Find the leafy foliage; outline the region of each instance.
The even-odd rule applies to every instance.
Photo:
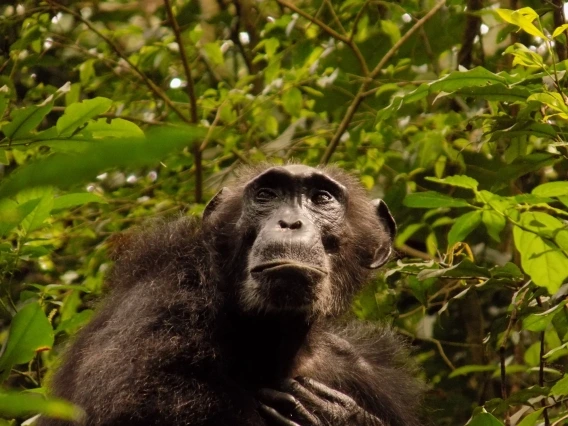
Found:
[[[172,0],[73,2],[23,0],[16,4],[0,4],[0,222],[0,339],[4,344],[0,357],[0,411],[9,425],[37,414],[80,420],[81,409],[44,396],[64,343],[90,319],[109,266],[110,235],[154,217],[182,211],[199,215],[207,199],[239,165],[268,160],[279,164],[292,158],[311,165],[332,161],[356,174],[373,195],[383,197],[399,222],[396,247],[400,254],[358,298],[353,309],[361,319],[390,322],[415,345],[415,357],[430,388],[426,404],[432,425],[559,425],[565,423],[568,400],[568,203],[566,122],[568,115],[566,88],[568,25],[563,21],[562,2],[517,2],[515,11],[471,0],[375,2],[365,0],[222,2]]]

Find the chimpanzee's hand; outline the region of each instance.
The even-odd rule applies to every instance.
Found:
[[[295,379],[286,379],[278,390],[264,388],[259,391],[260,408],[263,415],[270,425],[281,426],[388,426],[384,422],[362,408],[350,397],[312,379],[301,377]]]

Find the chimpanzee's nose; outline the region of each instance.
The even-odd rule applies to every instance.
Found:
[[[293,230],[300,229],[302,226],[302,221],[299,220],[293,221],[278,220],[278,225],[283,229],[288,229]]]

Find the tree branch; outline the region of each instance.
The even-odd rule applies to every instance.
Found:
[[[351,38],[340,34],[324,23],[317,18],[310,15],[286,0],[275,0],[281,5],[295,12],[315,24],[336,40],[341,41],[350,47],[352,51],[353,51],[359,62],[364,76],[368,76],[369,70],[366,62],[361,52],[358,47]]]
[[[327,164],[337,147],[342,136],[351,122],[353,117],[364,98],[368,87],[372,80],[376,78],[386,64],[395,54],[401,46],[433,16],[438,10],[444,6],[446,0],[439,0],[433,8],[422,18],[415,23],[389,50],[369,74],[367,79],[362,83],[352,103],[349,107],[343,119],[340,123],[336,132],[333,137],[320,161],[323,164]],[[285,1],[283,0],[276,0],[279,2]]]
[[[115,43],[109,38],[100,32],[91,22],[84,18],[78,13],[58,3],[54,0],[46,0],[51,6],[75,17],[79,21],[83,23],[92,31],[109,45],[119,57],[125,61],[129,66],[144,82],[153,93],[159,98],[186,123],[190,122],[187,116],[180,111],[173,103],[166,94],[135,65],[134,65]]]

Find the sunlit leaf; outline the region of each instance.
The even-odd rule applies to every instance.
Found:
[[[456,175],[452,176],[448,176],[442,179],[431,177],[426,177],[426,179],[435,182],[445,184],[452,186],[465,188],[470,189],[477,189],[478,183],[476,180],[468,176],[462,175]]]
[[[544,39],[548,38],[534,25],[531,23],[536,19],[538,19],[538,14],[534,10],[529,7],[525,7],[517,10],[499,9],[496,10],[498,14],[504,21],[517,26],[526,32],[532,35]]]
[[[556,38],[568,29],[568,24],[563,24],[555,29],[552,35],[552,38]]]
[[[555,182],[549,182],[538,186],[533,189],[531,193],[538,196],[543,197],[558,197],[568,195],[568,181],[559,181]]]

